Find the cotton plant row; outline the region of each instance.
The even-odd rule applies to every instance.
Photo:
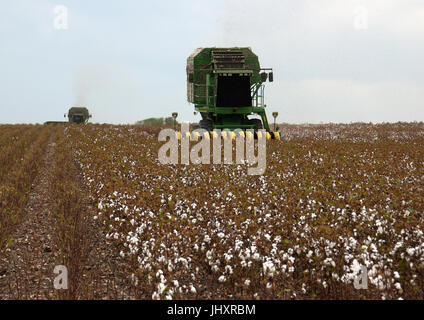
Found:
[[[50,135],[53,133],[54,129],[39,125],[0,125],[0,251],[13,244],[12,234],[16,227],[23,217],[25,205],[32,187],[34,180],[43,164],[45,151],[47,146]]]
[[[282,132],[281,138],[286,140],[299,139],[303,138],[321,140],[339,140],[341,139],[354,142],[365,141],[376,141],[382,139],[388,139],[396,141],[407,141],[414,137],[424,137],[424,122],[406,123],[399,122],[397,123],[384,123],[375,125],[370,123],[333,124],[312,124],[296,125],[284,124],[279,126]]]
[[[145,296],[154,299],[208,298],[284,299],[319,298],[375,298],[380,299],[423,298],[424,237],[423,233],[424,143],[421,123],[376,126],[365,124],[290,127],[292,135],[280,143],[273,141],[267,145],[267,168],[264,176],[248,176],[240,165],[161,165],[157,158],[159,143],[155,132],[142,127],[126,126],[90,126],[70,129],[67,134],[98,213],[92,217],[104,223],[106,237],[116,242],[120,255],[133,265],[133,284],[141,287]],[[362,265],[368,270],[368,289],[358,290],[354,287],[355,278],[360,275]]]

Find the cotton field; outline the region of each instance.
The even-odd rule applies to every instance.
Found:
[[[161,165],[158,160],[158,149],[164,143],[157,140],[157,129],[134,126],[89,125],[85,127],[72,126],[66,129],[65,135],[71,146],[74,159],[80,168],[96,213],[91,217],[103,225],[105,237],[115,243],[117,252],[131,267],[131,285],[141,288],[141,297],[155,299],[424,299],[424,123],[370,124],[359,123],[342,125],[285,125],[281,127],[282,141],[267,141],[267,163],[265,175],[249,176],[244,165]],[[364,266],[366,270],[367,288],[355,288],[355,279],[360,276]]]

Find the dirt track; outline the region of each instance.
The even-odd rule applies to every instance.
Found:
[[[56,145],[55,142],[55,135],[52,135],[47,148],[44,164],[34,182],[30,193],[28,199],[22,220],[20,224],[12,237],[13,241],[13,246],[6,249],[5,255],[0,259],[0,299],[42,299],[54,297],[53,282],[53,270],[55,263],[57,252],[53,239],[55,221],[50,208],[50,198],[48,193],[51,176],[49,169],[52,165]]]
[[[84,212],[80,213],[84,229],[76,232],[84,233],[83,246],[77,248],[77,258],[70,260],[77,261],[78,265],[70,270],[76,270],[77,274],[69,275],[69,279],[77,279],[77,288],[71,295],[65,290],[54,290],[53,282],[56,275],[53,271],[55,266],[63,263],[63,254],[57,243],[57,219],[52,205],[54,201],[49,190],[54,177],[53,171],[58,140],[57,132],[53,132],[49,141],[41,169],[33,183],[21,220],[11,237],[13,245],[6,248],[4,252],[0,254],[0,299],[103,299],[129,299],[131,295],[131,287],[125,263],[120,257],[114,247],[106,239],[99,225],[92,218],[93,209],[86,198],[81,178],[79,174],[79,168],[75,165],[75,179],[80,187],[83,204]]]

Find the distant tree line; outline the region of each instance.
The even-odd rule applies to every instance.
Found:
[[[167,118],[162,117],[160,118],[150,118],[143,120],[138,121],[137,120],[136,125],[140,125],[159,126],[172,126],[174,122],[173,123],[174,119],[171,117],[165,117]]]

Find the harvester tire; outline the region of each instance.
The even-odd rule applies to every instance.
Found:
[[[200,127],[208,131],[208,132],[213,131],[213,124],[212,120],[206,119],[202,119],[204,120],[200,120],[199,123]]]
[[[263,129],[263,125],[261,120],[259,119],[249,119],[248,123],[254,125],[254,131],[256,132],[261,129]]]

